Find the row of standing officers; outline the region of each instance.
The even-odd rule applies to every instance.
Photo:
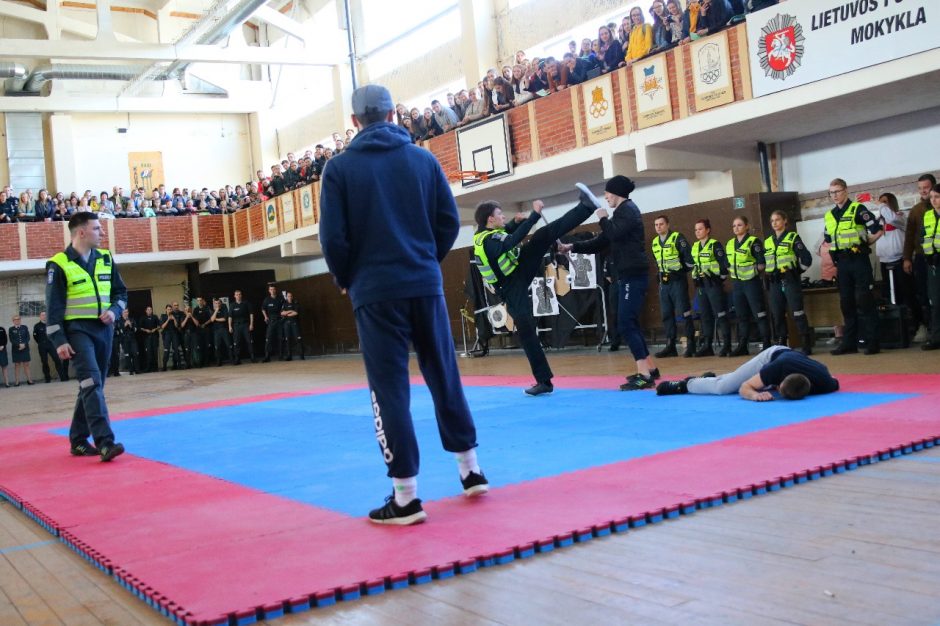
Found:
[[[763,240],[751,234],[747,216],[736,216],[732,223],[733,237],[723,245],[711,237],[711,224],[707,218],[695,222],[695,242],[691,245],[681,233],[671,230],[667,216],[658,216],[654,222],[656,234],[651,243],[652,254],[658,270],[661,312],[668,344],[654,356],[661,358],[677,355],[677,317],[683,318],[687,343],[685,357],[715,355],[715,332],[721,332],[720,356],[742,356],[748,354],[751,327],[755,322],[764,350],[772,344],[789,345],[787,318],[788,311],[800,336],[803,351],[810,354],[813,343],[812,331],[803,306],[801,275],[812,265],[812,256],[783,211],[773,211],[771,218],[772,233]],[[882,235],[882,226],[865,206],[849,200],[845,181],[835,178],[828,193],[836,205],[825,215],[825,237],[839,272],[840,301],[845,327],[842,342],[832,354],[856,353],[860,347],[868,354],[878,353],[877,317],[872,289],[874,281],[870,260],[870,246]],[[689,295],[689,275],[694,283],[701,314],[701,334],[697,343]],[[732,348],[729,308],[724,283],[728,278],[731,283],[731,302],[737,318],[737,345]],[[769,303],[769,317],[764,297],[765,285]]]
[[[159,364],[159,356],[162,351],[162,370],[198,367],[203,367],[214,361],[218,367],[226,360],[237,366],[245,355],[253,362],[257,362],[252,337],[255,327],[255,310],[251,303],[245,300],[241,290],[235,290],[233,299],[227,304],[219,298],[213,298],[211,307],[202,296],[197,299],[197,306],[180,309],[178,302],[166,305],[165,312],[158,317],[149,305],[143,316],[135,321],[126,309],[115,329],[115,346],[112,357],[112,371],[117,371],[117,345],[121,347],[128,358],[130,372],[157,371]],[[304,360],[304,350],[299,321],[300,310],[291,292],[279,293],[275,285],[269,285],[268,294],[262,302],[261,313],[265,326],[264,363],[278,357],[288,361],[292,360],[296,345],[299,350],[299,359]]]

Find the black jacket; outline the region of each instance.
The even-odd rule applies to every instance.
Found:
[[[649,261],[646,251],[647,246],[642,219],[638,207],[628,198],[616,208],[610,218],[603,218],[599,221],[601,233],[588,241],[574,243],[572,251],[579,253],[596,253],[608,250],[620,279],[625,279],[635,276],[648,274],[649,268]]]

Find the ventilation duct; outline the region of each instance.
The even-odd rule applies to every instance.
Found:
[[[0,78],[24,79],[28,76],[29,72],[28,68],[22,64],[16,63],[4,62],[0,64]]]
[[[57,79],[86,80],[117,80],[124,81],[133,79],[141,73],[141,66],[131,65],[112,65],[49,64],[38,66],[30,75],[22,91],[35,93],[39,91],[44,83],[50,80]],[[156,80],[165,80],[166,74],[156,77]]]

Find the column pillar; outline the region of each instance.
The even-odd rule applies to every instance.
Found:
[[[44,138],[46,167],[47,188],[61,190],[80,189],[81,182],[77,180],[77,173],[76,166],[78,155],[76,154],[71,115],[56,113],[44,117]]]
[[[498,63],[498,52],[496,26],[496,4],[505,0],[460,0],[461,29],[462,33],[461,41],[464,77],[468,86],[475,86],[490,68],[496,67]]]

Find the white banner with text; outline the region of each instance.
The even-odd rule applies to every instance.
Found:
[[[940,0],[789,0],[773,7],[749,14],[747,18],[747,30],[752,71],[753,96],[758,97],[940,47]]]

